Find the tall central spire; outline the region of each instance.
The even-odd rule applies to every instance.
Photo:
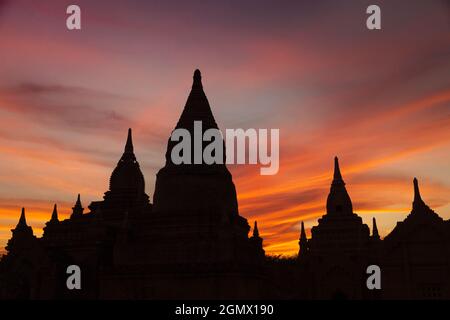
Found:
[[[201,159],[201,163],[195,162],[195,156],[200,149],[196,142],[199,135],[203,136],[204,132],[209,129],[218,129],[210,105],[203,89],[202,76],[199,70],[194,70],[192,88],[175,129],[184,129],[190,133],[191,141],[190,145],[191,149],[190,160],[177,165],[172,160],[172,151],[180,142],[174,141],[169,137],[165,156],[166,160],[165,166],[158,172],[153,200],[153,212],[167,212],[171,214],[188,211],[204,217],[210,217],[213,210],[215,216],[220,217],[219,221],[228,221],[232,223],[241,224],[243,230],[250,229],[248,222],[240,217],[238,211],[236,192],[231,175],[226,166],[225,162],[208,164]],[[200,141],[202,153],[210,143],[206,141]],[[222,138],[223,156],[226,160],[225,144]],[[201,122],[201,132],[195,124],[197,120]]]
[[[218,129],[218,127],[212,112],[209,102],[203,89],[201,72],[198,69],[194,71],[192,87],[181,115],[176,125],[175,129],[184,129],[188,131],[193,140],[199,133],[203,138],[203,134],[209,129]],[[194,165],[190,165],[195,163],[195,158],[194,154],[199,151],[194,148],[195,143],[191,142],[191,160],[190,164],[176,165],[183,170],[204,170],[208,171],[217,169],[216,167],[226,167],[221,164],[216,164],[204,166]],[[167,166],[173,166],[172,157],[172,150],[178,143],[178,141],[172,141],[169,137],[168,145],[165,157]],[[225,163],[226,155],[225,144],[222,139],[223,157]],[[202,141],[202,152],[209,143]],[[195,129],[193,128],[198,128],[198,122],[201,126],[201,130]]]
[[[177,124],[176,128],[184,128],[189,130],[193,130],[194,121],[202,121],[202,126],[205,130],[211,128],[217,128],[217,125],[213,115],[207,98],[203,90],[202,78],[200,70],[196,69],[193,76],[193,81],[192,88],[187,100],[183,111]]]

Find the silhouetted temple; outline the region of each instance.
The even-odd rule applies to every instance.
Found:
[[[363,223],[361,218],[353,212],[352,202],[345,187],[341,174],[337,157],[335,158],[334,175],[326,205],[326,214],[318,220],[318,225],[311,229],[311,239],[307,240],[302,226],[299,257],[302,263],[303,272],[308,274],[307,278],[311,288],[315,288],[314,292],[306,293],[311,297],[324,299],[342,296],[358,298],[365,297],[364,287],[367,276],[365,272],[366,267],[371,264],[372,251],[377,244],[372,240],[368,226]]]
[[[450,298],[450,222],[442,219],[424,203],[420,195],[418,183],[414,178],[414,198],[412,212],[403,222],[399,222],[390,234],[381,241],[374,218],[371,235],[369,228],[355,212],[340,171],[338,159],[335,158],[334,173],[326,205],[326,212],[311,230],[311,239],[307,238],[303,222],[301,223],[298,260],[282,261],[266,257],[256,221],[251,236],[248,221],[239,214],[235,187],[230,173],[224,164],[174,164],[170,156],[174,143],[169,138],[165,165],[157,174],[153,205],[145,191],[145,181],[134,152],[131,129],[129,129],[124,152],[111,175],[108,190],[101,201],[92,202],[85,210],[79,194],[69,219],[60,221],[56,204],[41,238],[34,237],[32,228],[27,225],[24,209],[7,245],[7,253],[0,262],[0,298],[65,299],[172,299],[176,298],[205,299],[260,299],[265,298],[288,299],[397,299]],[[218,128],[202,86],[200,71],[196,70],[191,91],[176,127],[185,129],[193,134],[194,121],[202,121],[202,131]],[[380,266],[382,273],[382,290],[369,290],[366,285],[367,267],[374,264]],[[69,265],[78,265],[82,271],[82,290],[69,290],[66,285],[67,275],[66,270]]]

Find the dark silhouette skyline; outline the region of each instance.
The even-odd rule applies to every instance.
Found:
[[[366,224],[375,216],[381,237],[385,237],[406,214],[409,206],[408,188],[411,177],[418,176],[430,205],[445,219],[450,219],[450,175],[441,173],[448,172],[450,79],[450,65],[446,53],[450,51],[448,14],[444,1],[400,0],[395,2],[382,0],[377,3],[386,13],[382,23],[386,31],[370,32],[366,27],[367,5],[357,1],[288,1],[280,6],[278,1],[222,2],[101,1],[80,3],[84,28],[79,32],[66,30],[67,3],[53,0],[38,4],[10,0],[1,9],[1,47],[3,67],[0,77],[0,178],[0,256],[4,251],[12,225],[17,223],[21,207],[26,207],[28,220],[39,238],[55,201],[61,218],[68,217],[79,192],[86,212],[90,203],[100,198],[108,188],[106,180],[121,155],[127,128],[133,128],[135,153],[145,178],[147,194],[153,199],[156,174],[164,165],[168,136],[180,117],[194,69],[199,66],[204,74],[202,81],[220,128],[279,128],[282,135],[282,170],[271,179],[256,174],[253,166],[228,166],[238,193],[240,214],[251,220],[258,219],[267,253],[293,255],[297,250],[294,239],[299,228],[298,216],[305,220],[306,235],[324,210],[332,158],[338,154],[355,209]]]
[[[173,143],[168,141],[165,166],[157,173],[156,185],[152,204],[145,192],[145,181],[134,152],[131,129],[129,129],[123,154],[110,177],[109,190],[105,192],[103,200],[91,202],[86,211],[79,193],[69,219],[59,221],[56,204],[41,238],[37,238],[26,221],[26,213],[24,209],[7,245],[7,255],[0,261],[0,297],[5,299],[18,298],[43,299],[325,299],[397,299],[450,298],[450,221],[444,221],[422,200],[417,179],[413,180],[414,194],[411,213],[381,241],[374,218],[371,233],[369,228],[355,212],[341,173],[338,157],[334,158],[334,172],[326,204],[326,212],[311,230],[311,238],[307,238],[303,222],[299,231],[299,256],[295,259],[266,257],[256,220],[252,231],[246,218],[239,214],[236,192],[232,177],[225,165],[174,165],[169,157]],[[200,70],[195,70],[191,92],[176,127],[193,131],[193,121],[203,121],[203,130],[218,128],[202,86]],[[366,285],[368,265],[379,265],[382,271],[382,290],[369,290]],[[82,290],[69,290],[66,285],[68,265],[78,265],[82,271]]]

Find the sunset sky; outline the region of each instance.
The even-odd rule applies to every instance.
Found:
[[[276,176],[259,176],[259,166],[230,166],[238,194],[240,213],[252,223],[257,220],[267,253],[294,254],[298,250],[299,224],[303,219],[308,233],[325,211],[326,199],[331,181],[334,155],[338,156],[354,209],[371,228],[371,218],[376,216],[380,233],[384,236],[409,213],[413,196],[412,178],[418,177],[423,199],[443,218],[450,219],[450,1],[439,0],[419,1],[266,1],[262,0],[230,1],[43,1],[0,0],[0,253],[11,235],[10,229],[17,224],[21,206],[26,208],[28,223],[40,237],[45,222],[49,220],[54,202],[58,204],[61,217],[67,218],[79,192],[85,209],[91,201],[101,199],[108,186],[109,176],[122,154],[128,127],[133,128],[135,152],[146,179],[146,190],[152,199],[156,173],[163,165],[167,140],[179,117],[191,87],[193,71],[198,67],[202,72],[204,88],[220,128],[280,128],[280,170]],[[382,8],[382,31],[369,31],[366,27],[366,7],[375,2]],[[82,31],[66,30],[66,6],[77,3],[82,9]]]

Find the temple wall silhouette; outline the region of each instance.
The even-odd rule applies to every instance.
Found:
[[[34,236],[32,228],[28,226],[24,209],[7,245],[7,253],[0,262],[0,298],[5,299],[225,299],[450,299],[450,221],[444,221],[422,200],[417,179],[414,179],[414,199],[411,213],[382,240],[379,236],[375,218],[371,230],[355,212],[336,158],[334,164],[334,173],[326,205],[326,212],[311,230],[311,239],[307,238],[303,222],[300,229],[298,258],[280,259],[266,256],[256,221],[251,229],[247,220],[239,214],[236,192],[231,173],[224,164],[176,165],[171,161],[170,153],[174,145],[172,141],[168,141],[165,166],[157,173],[153,204],[145,192],[145,181],[134,152],[131,129],[129,129],[123,155],[111,175],[108,190],[101,201],[92,202],[87,209],[83,208],[81,196],[78,196],[69,219],[60,221],[56,204],[41,238]],[[203,130],[218,127],[203,89],[200,71],[196,70],[191,91],[176,127],[192,132],[194,121],[202,121]],[[373,264],[380,265],[382,272],[382,290],[368,290],[366,284],[366,267]],[[68,290],[66,286],[66,267],[73,264],[80,266],[82,273],[82,290]]]

